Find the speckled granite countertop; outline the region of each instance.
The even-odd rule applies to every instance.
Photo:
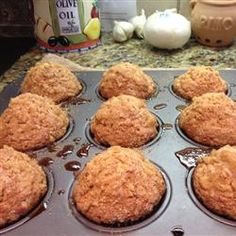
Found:
[[[132,39],[127,42],[121,44],[117,43],[114,43],[110,35],[107,34],[103,36],[103,45],[84,54],[70,53],[63,54],[63,56],[83,66],[101,69],[102,68],[106,68],[121,61],[128,61],[137,64],[142,67],[153,68],[186,68],[197,65],[208,65],[213,66],[218,69],[232,68],[236,68],[236,41],[231,47],[219,49],[206,47],[199,44],[192,38],[184,48],[170,51],[166,50],[158,50],[146,44],[144,40]],[[36,48],[34,48],[25,54],[4,74],[0,78],[0,92],[5,86],[5,85],[13,81],[18,77],[20,73],[24,73],[33,65],[43,57],[44,53],[46,53]]]

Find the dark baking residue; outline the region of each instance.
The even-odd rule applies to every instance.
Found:
[[[44,157],[43,159],[39,160],[38,164],[39,162],[39,165],[47,167],[48,166],[54,163],[53,159],[48,157]]]
[[[57,194],[59,195],[63,195],[65,192],[65,190],[63,189],[59,189],[61,190],[58,190]]]
[[[55,143],[51,143],[53,144],[50,144],[46,146],[48,151],[51,152],[56,152],[57,151],[57,147]]]
[[[155,110],[160,110],[165,108],[166,106],[167,108],[167,104],[163,103],[159,104],[158,104],[153,107]]]
[[[166,124],[162,124],[162,128],[165,130],[169,130],[173,128],[173,125],[169,123],[164,123]]]
[[[33,152],[26,152],[29,156],[33,158],[37,158],[37,153]]]
[[[74,148],[74,145],[68,144],[70,145],[65,145],[62,150],[58,151],[56,155],[58,157],[65,157],[73,152]]]
[[[205,156],[209,154],[211,150],[210,148],[209,148],[191,147],[190,147],[183,149],[175,153],[176,157],[179,159],[180,163],[184,165],[185,167],[190,168],[195,166],[198,158]]]
[[[40,214],[46,210],[48,205],[48,203],[47,202],[44,202],[40,203],[40,205],[28,216],[30,216],[30,220],[31,219],[36,216]]]
[[[183,236],[185,232],[184,231],[182,227],[183,226],[176,226],[172,228],[171,231],[174,236]]]
[[[76,145],[80,143],[81,139],[80,137],[77,137],[73,139],[73,141]]]
[[[88,156],[89,149],[94,145],[92,144],[88,144],[90,143],[86,144],[83,144],[79,150],[76,152],[78,153],[76,153],[79,158],[83,158]]]
[[[89,99],[76,96],[77,97],[72,97],[68,99],[64,102],[62,106],[64,106],[69,104],[76,105],[85,104],[91,102],[91,100]]]
[[[186,108],[188,106],[184,105],[177,105],[176,108],[176,110],[180,111],[180,112]]]
[[[80,170],[81,166],[80,162],[76,161],[71,161],[67,163],[64,165],[64,166],[67,171],[76,171]]]

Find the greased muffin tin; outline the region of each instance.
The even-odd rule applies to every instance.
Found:
[[[48,192],[36,208],[32,212],[15,223],[0,229],[0,234],[11,235],[101,235],[109,233],[115,233],[131,235],[236,235],[236,222],[214,214],[203,206],[196,197],[191,185],[191,177],[197,157],[208,153],[209,149],[200,145],[186,137],[178,127],[178,116],[182,108],[186,105],[186,101],[175,95],[171,89],[172,82],[176,76],[186,72],[183,70],[157,70],[147,72],[158,85],[158,93],[147,101],[148,108],[155,115],[160,126],[159,135],[152,141],[141,147],[146,157],[152,161],[161,170],[167,186],[167,191],[160,205],[155,208],[152,214],[133,224],[113,225],[98,225],[88,220],[75,209],[71,196],[75,176],[93,156],[106,148],[94,141],[89,129],[90,119],[96,112],[103,100],[98,93],[97,88],[103,72],[82,72],[77,75],[83,86],[83,90],[79,96],[63,103],[62,106],[67,110],[70,117],[70,126],[66,135],[55,143],[47,147],[30,153],[43,165],[48,178]],[[23,79],[23,73],[16,81],[6,87],[0,95],[0,113],[7,107],[10,98],[18,95],[20,85]],[[236,70],[223,70],[219,73],[228,83],[228,95],[234,100],[236,93],[236,83],[235,78]]]

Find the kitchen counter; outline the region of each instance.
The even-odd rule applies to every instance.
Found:
[[[169,50],[160,50],[147,45],[144,40],[132,39],[122,44],[113,42],[110,34],[105,34],[103,37],[103,45],[84,54],[72,53],[65,53],[63,56],[83,66],[101,69],[102,68],[106,68],[121,61],[126,61],[134,63],[146,68],[187,68],[191,66],[202,65],[206,65],[213,66],[218,69],[227,68],[236,68],[236,42],[228,48],[223,48],[219,49],[206,47],[199,44],[192,38],[182,49],[167,51]],[[37,48],[33,48],[17,60],[13,66],[4,74],[0,78],[0,91],[9,83],[15,80],[21,73],[25,73],[28,69],[41,59],[45,52],[43,52]]]

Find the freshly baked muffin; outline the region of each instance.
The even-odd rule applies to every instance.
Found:
[[[190,68],[187,72],[175,79],[173,84],[173,88],[174,92],[185,99],[191,100],[193,97],[202,95],[202,94],[210,92],[225,92],[225,94],[227,90],[227,86],[226,81],[223,80],[220,75],[218,71],[217,71],[211,67],[207,66],[200,66],[198,67],[194,67]]]
[[[179,120],[179,125],[186,135],[193,140],[202,144],[212,146],[223,146],[227,144],[236,145],[236,103],[230,98],[223,93],[207,93],[198,97],[194,97],[192,103],[181,112]]]
[[[77,79],[75,75],[67,68],[59,64],[52,62],[42,62],[37,64],[28,71],[21,86],[21,92],[24,93],[28,92],[51,98],[54,102],[58,103],[63,100],[65,100],[70,97],[77,95],[82,89],[82,87],[80,83]]]
[[[16,151],[12,148],[5,145],[0,151],[0,171],[1,175],[0,182],[0,227],[13,222],[25,215],[37,205],[41,199],[45,194],[47,190],[47,182],[45,174],[41,167],[37,164],[36,160],[34,160],[27,155],[23,153]]]
[[[39,148],[51,143],[62,137],[66,133],[69,122],[66,112],[62,110],[59,106],[54,104],[54,103],[51,99],[34,94],[26,93],[20,95],[15,98],[11,99],[10,103],[6,109],[0,117],[0,147],[4,145],[8,145],[18,150],[23,151]]]
[[[103,103],[100,108],[96,113],[92,120],[91,125],[91,131],[95,138],[97,142],[106,145],[112,146],[117,145],[125,147],[138,147],[143,145],[154,138],[158,132],[158,124],[154,115],[149,112],[146,105],[144,100],[128,95],[119,95],[121,96],[114,97]]]
[[[73,198],[77,209],[89,219],[95,222],[100,223],[110,224],[128,222],[132,222],[144,217],[148,214],[152,212],[153,208],[161,201],[166,189],[165,183],[162,175],[158,169],[144,157],[142,153],[136,150],[114,146],[97,155],[86,165],[84,169],[79,175],[76,180],[73,191]]]
[[[126,63],[120,63],[115,65],[111,67],[104,73],[101,81],[99,85],[99,91],[101,95],[105,98],[109,98],[123,94],[132,95],[136,97],[146,99],[152,96],[155,92],[157,88],[151,77],[150,77],[141,70],[141,68],[136,65],[130,63],[124,62]]]
[[[225,216],[236,220],[236,175],[235,177],[236,169],[236,147],[232,147],[228,145],[216,150],[212,151],[209,156],[204,157],[199,160],[196,168],[193,175],[193,186],[196,194],[198,198],[202,201],[205,206],[217,214]]]

